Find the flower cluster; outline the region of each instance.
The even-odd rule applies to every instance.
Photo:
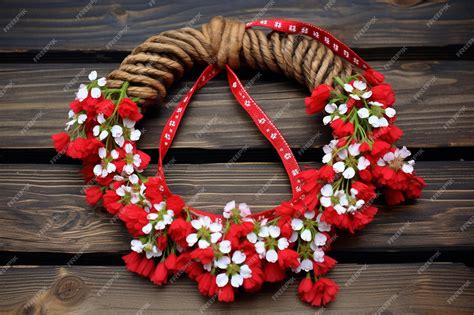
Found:
[[[344,81],[337,79],[338,88],[320,84],[306,100],[308,114],[325,110],[324,123],[331,126],[334,138],[324,149],[323,166],[319,169],[308,169],[297,175],[301,189],[291,200],[264,214],[252,214],[248,205],[231,201],[225,205],[222,216],[206,214],[186,206],[182,199],[164,189],[165,184],[159,176],[146,177],[141,174],[151,160],[148,155],[137,149],[136,143],[142,134],[134,126],[142,117],[137,101],[127,97],[127,82],[119,89],[108,89],[104,78],[97,79],[97,72],[89,74],[90,84],[80,86],[76,100],[71,103],[71,109],[65,131],[53,136],[55,148],[68,156],[82,160],[85,179],[90,185],[86,190],[86,201],[95,206],[100,200],[107,211],[121,220],[132,237],[130,253],[123,258],[128,269],[159,285],[171,282],[183,272],[198,283],[199,292],[207,296],[217,296],[219,301],[232,302],[238,289],[252,292],[260,288],[264,282],[281,282],[289,271],[304,274],[298,290],[301,299],[315,306],[325,305],[334,299],[338,291],[336,283],[324,276],[337,262],[326,254],[335,235],[335,227],[354,232],[369,223],[378,210],[371,203],[380,190],[384,192],[388,202],[394,204],[420,195],[424,182],[414,173],[414,161],[405,161],[411,153],[405,148],[398,149],[393,144],[401,135],[401,130],[394,126],[395,116],[393,92],[389,85],[383,83],[383,75],[369,69],[362,77],[350,77]]]
[[[314,195],[314,189],[318,190],[318,207],[323,220],[341,229],[346,229],[352,232],[361,228],[372,220],[378,209],[371,204],[381,190],[388,204],[393,205],[408,199],[418,198],[424,185],[424,181],[416,175],[413,166],[415,160],[407,160],[411,154],[406,148],[397,148],[394,144],[402,135],[402,131],[394,125],[396,118],[396,110],[392,107],[395,102],[395,95],[389,84],[384,83],[384,76],[371,68],[361,76],[348,77],[344,80],[336,77],[334,88],[327,85],[321,85],[315,88],[311,96],[306,99],[307,113],[326,112],[323,122],[331,126],[334,139],[323,148],[325,154],[322,161],[325,165],[315,174],[307,175],[303,180],[310,183],[317,181],[317,188],[307,184],[306,191],[311,190]]]

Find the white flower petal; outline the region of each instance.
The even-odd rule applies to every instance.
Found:
[[[100,87],[101,87],[105,86],[106,82],[106,78],[105,77],[101,77],[97,82]]]
[[[232,256],[232,262],[236,264],[241,264],[245,261],[246,257],[246,256],[243,252],[239,251],[235,251]]]
[[[322,196],[329,197],[333,195],[333,188],[331,184],[327,184],[325,185],[321,188],[321,192]]]
[[[198,247],[202,249],[205,249],[209,247],[210,245],[210,243],[206,240],[200,239],[198,242]]]
[[[95,71],[91,71],[88,76],[88,79],[91,81],[93,81],[97,79],[97,71],[93,70]]]
[[[100,88],[95,87],[91,89],[91,97],[94,98],[99,98],[101,96],[101,92]]]
[[[130,140],[134,141],[138,141],[139,140],[141,135],[141,131],[137,129],[133,130],[130,134]]]
[[[226,269],[230,263],[231,261],[229,257],[227,256],[221,256],[217,261],[216,259],[215,264],[218,268],[222,269]]]
[[[366,108],[360,108],[357,112],[358,116],[363,119],[367,118],[368,116],[369,118],[369,110]]]
[[[214,233],[212,233],[211,236],[211,242],[213,243],[217,243],[222,236],[222,234],[218,232]]]
[[[385,115],[390,118],[394,117],[396,114],[396,110],[391,107],[389,107],[385,109]]]
[[[219,243],[219,249],[222,253],[226,254],[230,253],[231,249],[231,242],[228,240],[224,240]]]
[[[240,275],[245,279],[250,278],[252,274],[252,272],[249,266],[245,264],[240,266]]]
[[[412,173],[414,169],[412,165],[408,164],[403,164],[402,168],[403,172],[410,174]]]
[[[301,269],[307,272],[313,270],[313,262],[309,259],[304,259],[301,263],[300,265]]]
[[[271,250],[267,251],[265,257],[268,262],[274,263],[278,260],[278,256],[277,252],[273,249],[269,249]]]
[[[223,287],[227,285],[229,281],[229,280],[228,276],[224,273],[222,273],[216,276],[216,283],[218,287]]]
[[[115,137],[119,137],[122,136],[123,132],[123,131],[122,127],[118,125],[114,125],[111,129],[112,136],[115,138]]]
[[[291,226],[294,231],[298,231],[302,229],[303,225],[303,221],[301,219],[297,218],[293,218],[291,222]]]
[[[194,245],[198,240],[197,234],[196,233],[192,233],[190,234],[186,237],[186,241],[190,247]]]
[[[236,288],[240,287],[243,283],[243,277],[239,274],[233,274],[231,278],[231,285]]]
[[[254,232],[250,232],[252,233],[247,234],[247,237],[248,241],[255,244],[257,241],[257,236]]]
[[[301,233],[301,239],[305,240],[303,241],[309,241],[307,242],[311,241],[312,237],[311,231],[307,229],[304,229]]]
[[[358,159],[358,164],[357,166],[358,170],[364,170],[370,165],[370,161],[363,156]]]
[[[277,238],[280,234],[281,230],[280,232],[280,227],[278,226],[270,226],[269,229],[269,233],[272,238]]]
[[[337,108],[337,105],[333,103],[332,103],[325,105],[325,111],[330,114],[334,113]]]
[[[146,225],[142,227],[142,232],[146,234],[149,234],[151,232],[152,228],[152,224],[150,223],[146,224]]]
[[[344,83],[344,90],[347,92],[351,93],[353,90],[354,89],[352,85],[346,83],[345,85]]]
[[[282,238],[278,239],[278,247],[281,251],[282,250],[286,249],[289,245],[289,243],[287,239],[285,238]]]
[[[345,166],[344,162],[340,161],[338,162],[336,162],[333,166],[333,168],[336,173],[340,173],[344,171],[345,170]]]

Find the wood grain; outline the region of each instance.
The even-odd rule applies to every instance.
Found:
[[[20,51],[33,50],[40,51],[47,47],[48,51],[61,50],[78,51],[97,50],[102,52],[121,50],[129,51],[146,38],[162,31],[189,26],[199,26],[217,14],[237,18],[247,22],[256,19],[281,17],[315,23],[326,28],[352,47],[379,47],[442,46],[454,44],[464,45],[472,36],[471,30],[474,20],[470,13],[474,10],[473,1],[466,0],[451,2],[447,5],[447,1],[387,0],[374,2],[368,0],[358,1],[356,6],[350,0],[326,1],[293,0],[284,2],[251,0],[233,2],[232,6],[217,0],[202,2],[198,5],[193,1],[182,0],[171,3],[153,0],[147,1],[87,1],[59,2],[52,0],[38,2],[29,0],[20,4],[14,0],[2,1],[2,9],[0,13],[0,25],[7,28],[0,37],[1,51]],[[18,17],[16,24],[8,25]]]
[[[2,286],[0,286],[0,311],[11,314],[167,314],[194,314],[198,313],[215,314],[239,314],[243,313],[260,314],[306,314],[313,312],[328,314],[365,314],[378,312],[382,314],[442,314],[470,314],[474,306],[473,269],[460,264],[434,263],[422,272],[418,272],[422,264],[407,264],[367,265],[339,264],[330,272],[330,276],[341,288],[336,300],[326,309],[317,309],[301,302],[295,294],[300,279],[290,278],[285,282],[265,286],[262,291],[252,294],[238,294],[234,303],[226,304],[202,296],[197,292],[196,284],[184,278],[164,287],[157,287],[147,280],[126,271],[124,267],[78,266],[13,266],[2,275]],[[461,287],[465,287],[461,293],[451,298]]]
[[[398,126],[404,130],[405,134],[400,143],[415,148],[474,146],[474,108],[470,102],[474,97],[474,86],[470,84],[473,73],[474,61],[406,61],[395,63],[385,74],[397,93]],[[89,64],[12,65],[2,65],[0,72],[0,86],[9,86],[1,99],[0,116],[0,148],[32,149],[53,147],[49,135],[61,131],[66,120],[67,104],[79,83],[84,81],[92,67],[104,74],[115,68],[114,64],[93,65]],[[173,148],[240,149],[245,146],[249,148],[269,148],[268,142],[260,133],[244,111],[232,97],[224,74],[212,81],[197,94],[191,103],[183,123],[173,144]],[[256,77],[255,83],[248,91],[275,122],[293,148],[310,147],[320,147],[329,141],[329,129],[322,125],[322,115],[310,117],[305,113],[304,98],[307,94],[303,87],[284,79],[278,79],[269,74],[255,77],[256,73],[238,73],[246,82]],[[194,72],[172,89],[166,103],[155,112],[151,112],[142,124],[145,132],[139,147],[146,149],[155,149],[164,124],[186,89],[191,87],[198,74]],[[382,70],[386,63],[376,61],[375,66]]]
[[[82,252],[93,253],[114,253],[128,250],[130,238],[120,221],[112,218],[100,207],[95,209],[88,206],[81,191],[84,187],[78,172],[80,166],[66,165],[0,165],[0,225],[2,229],[0,236],[0,251],[72,253]],[[474,250],[472,224],[474,180],[474,162],[418,162],[417,171],[428,183],[420,200],[411,204],[382,209],[372,224],[354,236],[341,236],[334,245],[337,251],[370,251],[469,250]],[[219,213],[226,202],[234,199],[240,202],[247,202],[255,213],[270,208],[290,197],[289,184],[282,165],[272,163],[236,163],[232,164],[205,164],[193,165],[177,164],[168,166],[167,174],[171,190],[182,196],[190,205],[209,212]],[[401,234],[392,241],[388,241],[400,230]]]

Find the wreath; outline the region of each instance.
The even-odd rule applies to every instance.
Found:
[[[403,134],[394,124],[396,116],[394,92],[382,74],[373,69],[348,47],[325,30],[310,24],[279,19],[255,21],[246,25],[234,20],[216,17],[199,29],[185,28],[153,36],[136,48],[108,78],[99,78],[94,70],[89,75],[90,83],[80,86],[75,99],[71,104],[65,131],[52,136],[56,150],[84,162],[82,172],[89,186],[85,191],[87,202],[94,206],[100,201],[109,213],[121,219],[132,237],[130,254],[123,256],[127,269],[149,279],[157,285],[163,285],[175,274],[185,273],[198,283],[199,292],[207,296],[217,296],[219,301],[232,302],[238,288],[251,292],[260,288],[264,282],[276,282],[284,279],[288,271],[303,274],[297,291],[301,299],[315,306],[325,305],[334,299],[338,291],[337,283],[324,276],[337,262],[326,254],[338,228],[353,233],[372,221],[377,210],[372,201],[382,192],[389,205],[420,197],[425,182],[415,174],[413,161],[407,148],[397,148],[394,144]],[[253,214],[247,204],[231,201],[224,206],[222,215],[210,214],[188,206],[178,195],[172,193],[166,184],[163,160],[172,142],[192,95],[223,69],[227,71],[230,88],[235,98],[278,152],[288,174],[292,189],[292,198],[267,211]],[[318,169],[301,169],[281,133],[248,93],[232,70],[242,66],[281,73],[307,85],[312,93],[305,100],[307,114],[324,112],[323,124],[331,126],[333,138],[324,148],[323,166]],[[147,177],[142,175],[151,158],[136,147],[141,134],[135,126],[143,117],[145,106],[159,103],[165,98],[167,88],[195,64],[208,64],[203,73],[177,106],[165,126],[160,139],[157,175]],[[267,27],[275,31],[267,35],[250,27],[255,26]]]

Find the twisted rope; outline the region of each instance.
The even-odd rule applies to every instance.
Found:
[[[179,79],[196,64],[216,64],[224,70],[227,63],[233,70],[243,67],[282,74],[307,86],[310,91],[316,86],[322,83],[331,84],[335,76],[343,77],[355,74],[358,70],[349,63],[342,59],[325,46],[304,35],[291,35],[283,33],[273,32],[267,35],[261,31],[252,29],[246,29],[245,24],[237,20],[218,16],[213,18],[210,22],[197,29],[187,27],[176,30],[166,31],[151,37],[137,47],[123,61],[118,69],[111,72],[108,77],[107,84],[109,88],[120,88],[126,80],[130,83],[127,93],[130,97],[137,97],[141,99],[142,105],[161,103],[167,94],[167,90],[175,81]]]

